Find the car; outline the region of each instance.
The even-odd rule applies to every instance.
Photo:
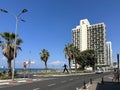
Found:
[[[100,74],[104,72],[102,69],[99,69],[95,71],[96,74]]]

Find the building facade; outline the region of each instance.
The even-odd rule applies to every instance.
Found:
[[[88,20],[86,18],[85,20],[81,20],[80,23],[80,25],[78,26],[75,27],[77,28],[72,29],[72,39],[74,46],[78,47],[80,50],[81,51],[88,49],[87,48],[87,26],[91,25],[90,24]]]
[[[112,44],[109,40],[107,43],[106,41],[106,48],[107,58],[106,56],[107,60],[107,65],[111,67],[113,67],[112,54]]]
[[[106,54],[106,27],[104,23],[101,23],[90,25],[89,21],[86,19],[82,20],[80,20],[80,25],[78,26],[75,27],[77,28],[72,29],[72,42],[74,45],[74,46],[78,47],[80,51],[83,51],[87,49],[92,49],[96,51],[97,55],[97,66],[103,66],[107,65]]]

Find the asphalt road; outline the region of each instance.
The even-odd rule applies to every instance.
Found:
[[[83,84],[84,80],[87,84],[90,80],[90,78],[94,79],[99,78],[105,75],[103,74],[92,74],[88,75],[74,75],[70,76],[54,77],[50,77],[46,80],[29,83],[26,83],[17,85],[13,85],[5,86],[1,88],[0,89],[1,90],[76,90],[77,86],[79,88],[83,86]]]

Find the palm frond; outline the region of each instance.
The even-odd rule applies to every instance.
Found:
[[[22,48],[21,47],[17,47],[17,50],[21,50],[22,52]]]
[[[40,57],[42,61],[46,62],[48,59],[50,55],[48,51],[45,49],[43,49],[40,53]]]
[[[3,38],[8,41],[10,40],[10,33],[9,32],[5,32],[0,34],[2,38]]]
[[[19,38],[18,40],[17,38],[16,44],[19,45],[24,42],[23,41],[23,40]]]

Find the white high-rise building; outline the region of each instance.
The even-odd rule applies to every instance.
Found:
[[[106,54],[106,27],[104,23],[99,23],[91,25],[90,24],[88,20],[86,19],[82,20],[80,20],[80,25],[76,26],[76,28],[72,29],[72,39],[74,46],[78,47],[80,51],[82,51],[88,49],[92,49],[96,51],[97,53],[97,65],[100,66],[105,66],[107,65]]]
[[[106,51],[107,55],[106,53],[107,57],[107,65],[111,67],[113,66],[112,57],[112,44],[109,40],[107,43],[106,41]]]
[[[73,40],[73,44],[80,49],[80,51],[86,50],[87,48],[87,26],[90,25],[88,20],[86,19],[80,21],[80,25],[78,26],[75,27],[77,28],[72,29]]]

